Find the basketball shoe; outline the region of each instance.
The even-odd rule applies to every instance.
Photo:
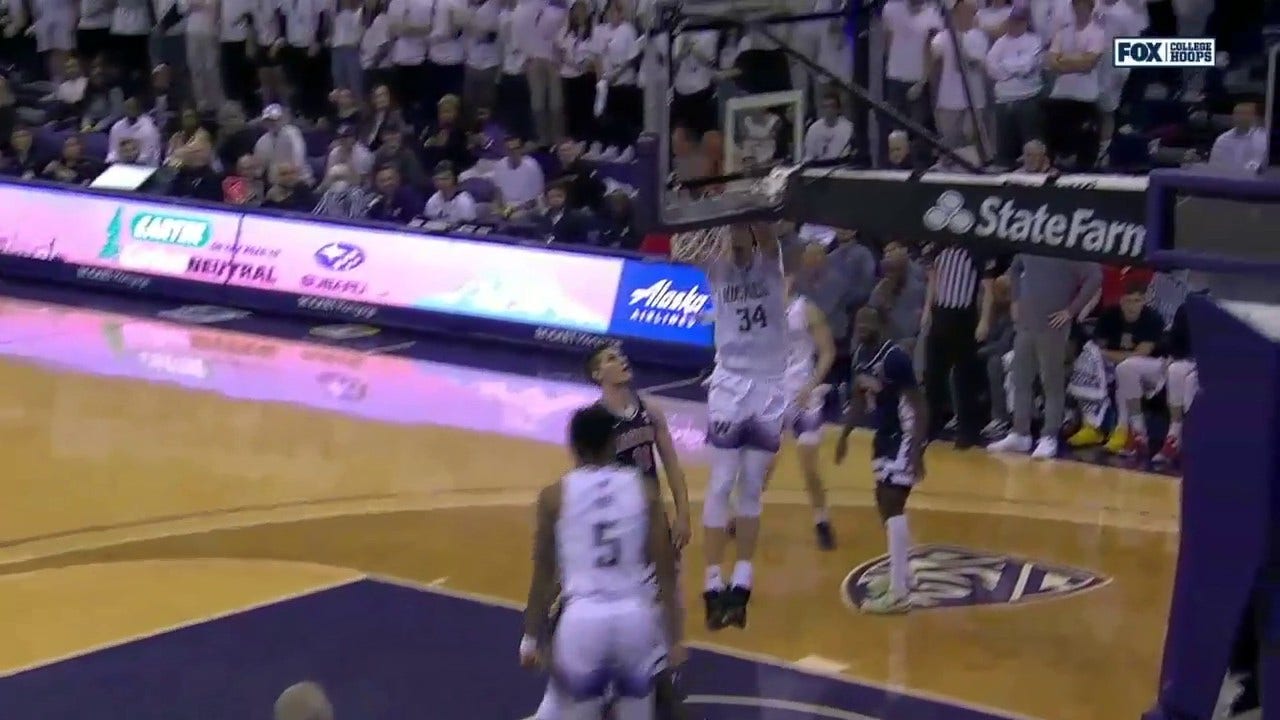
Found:
[[[747,623],[747,608],[751,593],[750,588],[734,585],[726,591],[723,607],[723,626],[731,625],[740,628],[745,628]]]

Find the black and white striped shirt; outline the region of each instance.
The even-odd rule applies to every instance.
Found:
[[[947,246],[936,250],[932,265],[935,275],[933,306],[938,308],[955,309],[975,308],[982,280],[998,275],[998,263],[995,259],[961,246]]]

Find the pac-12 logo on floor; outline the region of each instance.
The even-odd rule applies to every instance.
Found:
[[[1114,38],[1113,43],[1113,66],[1119,68],[1150,67],[1214,67],[1216,59],[1216,41],[1212,38]]]
[[[1089,570],[1045,563],[1025,558],[946,545],[921,545],[912,549],[910,560],[914,581],[912,598],[917,609],[929,609],[1011,604],[1073,595],[1100,587],[1110,582],[1110,578]],[[855,568],[844,580],[843,593],[846,599],[859,608],[867,597],[870,585],[883,583],[889,572],[889,557],[881,555]]]

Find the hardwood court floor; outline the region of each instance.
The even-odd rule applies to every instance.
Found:
[[[536,488],[564,470],[568,455],[557,443],[567,413],[592,397],[586,387],[225,332],[0,299],[0,421],[7,470],[0,483],[0,616],[25,620],[0,625],[0,677],[94,649],[375,574],[519,602],[526,588],[532,499]],[[787,452],[769,494],[750,627],[745,631],[693,632],[697,640],[840,672],[863,680],[1047,720],[1135,718],[1153,699],[1177,546],[1177,480],[1073,463],[1038,464],[938,446],[930,449],[930,478],[912,499],[913,532],[923,551],[924,593],[941,607],[894,619],[859,615],[846,602],[885,547],[871,507],[865,438],[859,436],[846,466],[827,469],[840,547],[829,554],[813,548],[794,458]],[[706,478],[696,451],[700,408],[674,400],[669,409],[687,456],[696,497]],[[696,608],[698,552],[694,546],[686,600]]]

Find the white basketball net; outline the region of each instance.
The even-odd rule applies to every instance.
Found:
[[[730,228],[727,224],[674,234],[671,243],[671,258],[678,262],[699,265],[706,264],[722,256],[727,250],[730,234]]]
[[[678,262],[701,265],[720,257],[727,251],[731,230],[731,224],[725,224],[706,228],[678,233],[672,237],[672,246],[671,257]],[[775,167],[768,175],[752,182],[742,192],[763,198],[766,207],[780,207],[784,202],[788,181],[801,167],[789,165]]]

